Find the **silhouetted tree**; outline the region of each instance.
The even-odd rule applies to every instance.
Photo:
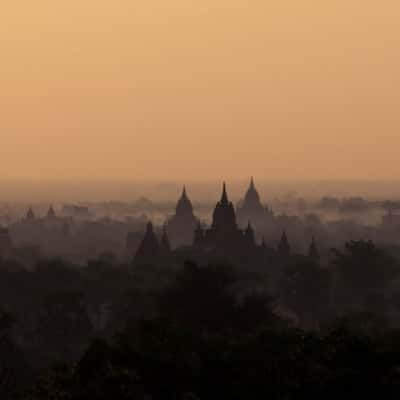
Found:
[[[9,400],[20,398],[29,378],[30,372],[24,353],[15,343],[12,337],[11,330],[13,327],[16,320],[15,316],[11,313],[7,312],[0,308],[0,398],[3,399],[11,399]]]
[[[333,263],[335,270],[335,281],[334,285],[335,295],[335,305],[345,313],[362,311],[368,309],[368,305],[371,304],[371,299],[375,299],[372,303],[378,304],[377,300],[379,297],[380,310],[382,313],[384,305],[384,293],[390,283],[399,273],[399,265],[395,259],[376,247],[371,241],[352,241],[346,243],[344,251],[334,250],[335,257]]]
[[[289,308],[295,312],[299,318],[301,326],[308,329],[314,329],[318,328],[318,323],[320,319],[327,314],[329,308],[330,292],[330,276],[328,272],[320,267],[319,265],[310,259],[305,259],[304,261],[293,264],[287,267],[284,272],[281,283],[280,288],[283,303]]]
[[[87,345],[92,329],[83,300],[83,296],[80,292],[63,291],[65,292],[55,293],[50,295],[45,298],[39,322],[39,330],[38,335],[46,344],[46,351],[48,355],[53,362],[58,361],[74,360],[79,351]]]

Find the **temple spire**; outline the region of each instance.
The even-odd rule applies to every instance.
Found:
[[[318,249],[315,238],[316,237],[312,236],[312,240],[309,249],[308,256],[313,259],[313,260],[318,261],[320,257]]]
[[[52,205],[50,205],[47,215],[48,218],[51,219],[55,218],[56,216],[55,210],[54,209]]]
[[[265,238],[263,235],[262,239],[261,248],[265,249],[267,247],[266,244]]]
[[[256,245],[254,230],[253,229],[250,221],[248,221],[248,225],[244,233],[247,244],[250,248],[254,248]]]
[[[250,190],[255,190],[255,185],[253,176],[251,177],[250,186]]]
[[[161,249],[164,254],[169,253],[171,250],[170,242],[168,236],[167,230],[165,224],[163,227],[163,231],[161,239]]]
[[[226,204],[228,203],[228,199],[226,187],[226,183],[224,181],[223,183],[223,190],[221,200],[221,204]]]
[[[175,248],[192,244],[193,240],[193,235],[197,222],[193,209],[193,205],[189,197],[186,185],[183,185],[180,194],[180,196],[177,202],[175,210],[175,214],[170,217],[166,222],[166,226],[169,238],[172,248]]]
[[[278,251],[281,255],[286,256],[290,255],[290,245],[287,236],[287,235],[285,230],[282,235],[281,239],[278,246]]]
[[[178,201],[176,208],[176,215],[180,216],[184,215],[192,215],[193,213],[193,209],[192,204],[188,197],[186,189],[186,187],[184,184],[182,191],[181,197]]]
[[[182,194],[181,198],[183,199],[187,199],[186,185],[184,185],[183,188]]]
[[[32,207],[30,207],[27,213],[26,218],[26,219],[31,220],[35,219],[35,215],[33,211]]]
[[[150,220],[147,225],[145,234],[137,250],[135,257],[135,262],[145,262],[153,260],[160,255],[160,245],[154,232],[153,225]]]

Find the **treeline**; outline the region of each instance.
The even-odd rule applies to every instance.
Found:
[[[369,242],[348,242],[342,250],[334,250],[329,265],[320,265],[317,258],[293,256],[272,258],[264,265],[229,266],[216,264],[201,266],[188,261],[180,269],[167,265],[119,266],[106,259],[92,261],[83,269],[57,261],[42,261],[33,271],[11,268],[4,261],[0,276],[0,398],[15,399],[260,399],[336,398],[340,396],[372,396],[390,398],[400,395],[400,298],[397,281],[400,269],[397,261]]]

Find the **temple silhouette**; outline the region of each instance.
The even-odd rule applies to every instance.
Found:
[[[204,224],[194,215],[192,203],[188,197],[185,186],[177,204],[175,215],[168,219],[161,235],[156,234],[151,221],[147,226],[145,234],[136,253],[135,263],[153,263],[161,258],[174,253],[196,259],[207,257],[245,257],[253,255],[267,249],[265,242],[257,246],[256,233],[249,218],[244,229],[239,226],[234,205],[229,199],[226,186],[224,182],[221,197],[215,207],[213,212],[211,225],[208,227]],[[259,196],[254,186],[254,182],[252,179],[242,214],[250,213],[255,219],[257,215],[266,215],[266,210],[261,204]]]
[[[245,252],[250,251],[256,247],[255,235],[250,223],[244,231],[239,228],[237,223],[235,210],[232,202],[229,201],[227,193],[226,185],[224,182],[221,199],[216,205],[213,215],[211,228],[204,230],[199,224],[195,233],[195,239],[193,244],[195,248],[205,252],[214,252],[223,254],[228,253]]]
[[[33,210],[32,207],[30,207],[27,212],[26,216],[26,220],[31,221],[35,219],[35,215]]]
[[[165,228],[166,234],[168,235],[172,248],[175,248],[185,246],[190,246],[193,242],[194,236],[193,238],[194,232],[199,221],[194,214],[193,210],[193,206],[187,194],[186,188],[184,185],[181,197],[177,202],[175,214],[167,221]]]
[[[195,215],[185,187],[177,204],[175,214],[167,220],[162,230],[156,234],[152,223],[148,223],[146,231],[134,258],[135,263],[153,263],[172,256],[177,260],[180,258],[198,260],[241,260],[262,259],[266,257],[278,257],[285,259],[293,254],[286,229],[281,227],[280,219],[275,217],[271,209],[263,205],[252,177],[243,201],[237,208],[237,213],[233,204],[229,199],[226,184],[223,182],[222,194],[214,209],[210,226],[203,223]],[[313,236],[306,256],[317,262],[319,261],[319,252]],[[260,235],[260,232],[279,232],[275,239],[281,234],[280,239],[268,246],[264,235]]]
[[[152,222],[149,222],[147,225],[145,234],[143,239],[139,246],[135,256],[135,262],[150,262],[158,258],[161,254],[161,249],[159,241],[154,231]]]
[[[274,217],[273,211],[267,206],[264,206],[261,201],[260,196],[255,186],[254,180],[252,176],[249,187],[245,195],[243,202],[237,206],[237,216],[238,222],[240,226],[246,226],[249,220],[257,229],[262,225],[267,224],[272,222]]]
[[[50,219],[55,219],[57,216],[55,211],[52,205],[50,205],[50,206],[47,213],[47,218]]]

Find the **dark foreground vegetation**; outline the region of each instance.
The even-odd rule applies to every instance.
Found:
[[[39,263],[33,272],[19,269],[3,260],[0,275],[0,399],[72,399],[277,399],[400,398],[400,301],[398,281],[400,269],[397,261],[368,242],[350,242],[342,250],[333,252],[330,264],[322,267],[316,259],[292,256],[273,260],[262,268],[257,266],[198,265],[188,262],[181,268],[145,265],[132,268],[114,265],[106,258],[94,261],[82,269],[57,261]]]

